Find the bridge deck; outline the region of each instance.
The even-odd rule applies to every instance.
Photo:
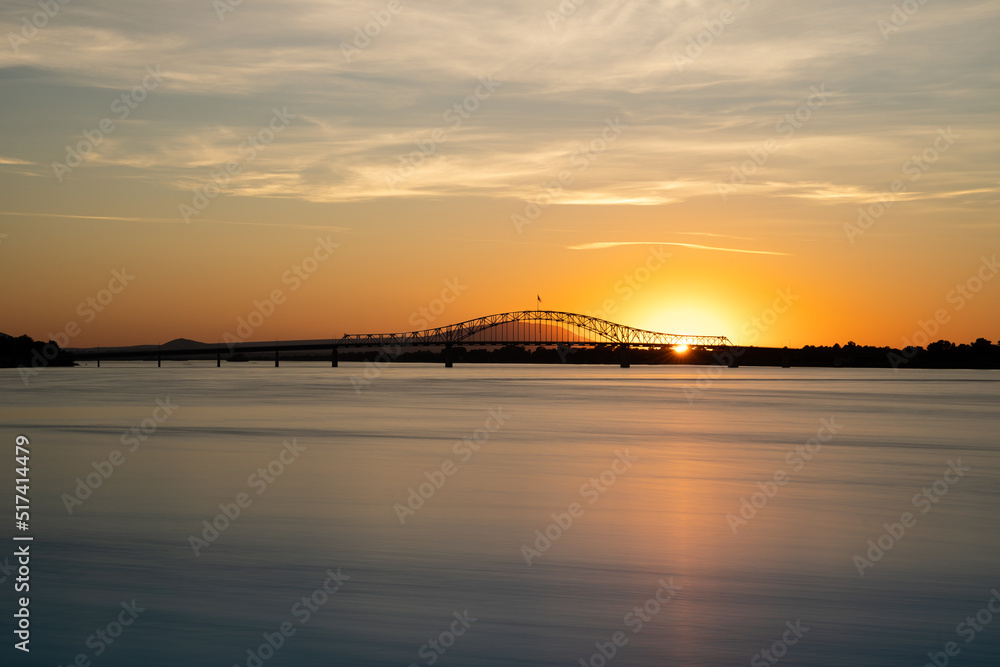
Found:
[[[592,346],[607,345],[626,348],[660,348],[684,345],[695,348],[729,347],[731,343],[725,336],[701,336],[663,333],[639,329],[584,315],[554,311],[516,311],[488,316],[437,328],[400,333],[374,334],[346,334],[339,339],[300,341],[270,341],[246,342],[228,335],[224,339],[228,342],[188,348],[157,349],[152,347],[115,348],[100,350],[68,350],[77,360],[209,356],[239,353],[271,353],[313,351],[334,351],[341,348],[388,348],[473,347],[515,345],[532,346]]]

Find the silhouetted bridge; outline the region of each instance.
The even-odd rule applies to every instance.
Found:
[[[339,339],[300,341],[236,342],[187,348],[156,349],[148,347],[77,351],[70,350],[75,360],[98,360],[125,359],[148,359],[155,355],[159,364],[163,357],[183,357],[216,355],[217,365],[221,365],[223,355],[273,353],[276,367],[279,362],[281,352],[330,351],[333,367],[338,366],[338,350],[342,348],[380,348],[391,351],[390,356],[398,356],[403,348],[444,347],[446,366],[452,367],[451,349],[460,346],[480,347],[513,345],[569,348],[573,347],[612,346],[619,350],[622,367],[628,367],[628,350],[632,348],[651,349],[680,347],[710,349],[731,346],[730,340],[723,336],[701,336],[663,333],[634,328],[594,317],[566,312],[533,310],[503,313],[474,319],[446,326],[402,333],[376,334],[346,334]]]

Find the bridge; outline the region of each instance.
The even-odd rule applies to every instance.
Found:
[[[628,350],[632,348],[645,349],[710,349],[732,346],[725,336],[706,336],[663,333],[640,329],[585,315],[558,311],[528,310],[495,314],[445,326],[401,333],[373,334],[346,334],[339,339],[298,341],[242,342],[235,341],[192,348],[157,349],[150,346],[101,350],[67,350],[77,360],[100,360],[149,358],[155,354],[159,365],[164,356],[171,357],[216,355],[217,365],[221,365],[223,354],[274,353],[275,366],[279,365],[281,352],[304,351],[330,351],[332,366],[338,366],[338,350],[345,348],[379,348],[392,351],[389,357],[395,357],[405,348],[443,347],[446,367],[453,366],[451,351],[454,347],[465,346],[479,347],[512,345],[568,348],[577,347],[612,346],[619,350],[622,367],[628,367]]]

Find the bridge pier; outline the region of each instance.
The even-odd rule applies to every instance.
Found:
[[[557,346],[557,352],[560,358],[562,364],[566,364],[570,351],[570,346],[564,343],[559,343]]]
[[[723,336],[681,336],[638,329],[584,315],[563,312],[534,310],[501,313],[446,326],[403,333],[379,334],[346,334],[340,338],[331,338],[329,343],[318,341],[285,341],[286,348],[293,351],[330,351],[332,368],[339,367],[339,346],[350,349],[375,347],[444,349],[439,360],[444,362],[446,368],[454,367],[459,349],[465,350],[469,346],[495,346],[516,345],[528,350],[534,359],[550,357],[547,353],[537,354],[539,349],[556,346],[560,360],[566,363],[572,350],[581,347],[599,350],[592,355],[581,355],[581,361],[597,356],[603,362],[613,362],[616,348],[621,368],[630,368],[631,344],[620,341],[635,341],[636,346],[648,350],[680,345],[681,339],[690,347],[710,350],[732,348],[732,343]],[[268,341],[246,342],[241,347],[237,360],[245,358],[245,354],[267,355]],[[149,357],[149,347],[139,354],[127,349],[112,348],[108,355],[111,360]],[[185,349],[177,347],[168,351],[175,359],[187,354],[192,358],[210,358],[204,348]],[[103,349],[99,347],[94,351],[83,353],[83,361],[95,361],[98,368],[102,367]],[[275,368],[280,367],[280,339],[274,339],[272,348]],[[216,366],[220,369],[222,346],[217,344]],[[162,368],[162,347],[157,348],[157,367]],[[394,359],[400,353],[382,353]],[[232,356],[237,350],[230,346],[227,353]],[[506,358],[505,354],[497,354],[497,359]],[[790,365],[786,358],[781,365]]]

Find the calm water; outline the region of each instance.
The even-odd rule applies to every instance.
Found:
[[[1000,373],[987,371],[903,371],[820,369],[714,369],[674,367],[439,366],[396,365],[365,381],[362,367],[170,364],[161,369],[126,363],[101,368],[49,369],[24,388],[16,372],[0,371],[0,425],[10,453],[18,433],[32,441],[32,664],[65,665],[82,653],[95,665],[580,665],[767,665],[779,659],[782,665],[922,665],[953,641],[951,665],[1000,665],[1000,618],[986,607],[1000,580]],[[235,520],[216,519],[223,530],[205,535],[205,525],[240,496],[246,505]],[[135,600],[135,619],[108,645],[95,631],[117,633],[122,604]],[[98,480],[94,464],[111,474],[78,503],[76,478]],[[190,536],[205,539],[196,557]],[[5,582],[5,611],[13,595]]]

